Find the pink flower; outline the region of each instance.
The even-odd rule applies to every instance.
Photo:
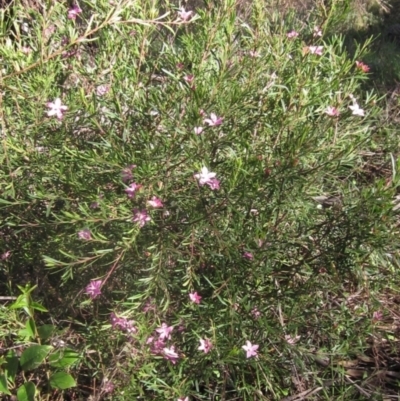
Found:
[[[340,114],[339,110],[336,107],[330,106],[329,105],[325,111],[326,114],[331,117],[338,117]]]
[[[178,16],[181,20],[186,22],[190,20],[193,16],[193,11],[186,11],[182,6],[179,12],[178,10]]]
[[[68,16],[67,14],[68,19],[70,19],[75,20],[76,18],[82,11],[78,5],[76,4],[74,4],[68,11]]]
[[[163,206],[163,204],[161,200],[155,196],[153,196],[150,201],[149,199],[147,202],[148,205],[154,208],[162,208]]]
[[[213,345],[212,345],[211,341],[206,338],[204,339],[200,339],[200,347],[199,345],[198,350],[202,351],[206,354],[212,349]]]
[[[142,210],[134,209],[133,211],[134,215],[132,221],[138,223],[139,227],[143,227],[147,222],[151,221],[151,219],[148,215],[146,210]]]
[[[296,38],[300,35],[299,34],[297,31],[293,30],[291,31],[288,33],[287,32],[287,36],[289,39]]]
[[[250,341],[246,341],[246,345],[242,346],[242,347],[246,352],[246,358],[255,357],[259,356],[258,355],[258,351],[259,345],[255,344],[253,345]]]
[[[211,189],[212,190],[219,190],[220,188],[220,181],[218,179],[214,178],[213,178],[208,181],[210,182],[207,182],[207,184]]]
[[[188,396],[186,397],[181,397],[176,400],[178,401],[189,401],[189,397]]]
[[[103,387],[103,391],[106,393],[112,393],[114,390],[114,384],[109,380],[105,381],[104,382]]]
[[[373,313],[372,320],[376,322],[379,321],[381,321],[383,318],[383,313],[380,311],[376,311],[374,312]]]
[[[78,238],[81,239],[86,240],[90,240],[92,239],[90,230],[88,229],[84,229],[78,232]]]
[[[293,337],[290,335],[285,335],[285,339],[286,341],[289,345],[293,345],[299,341],[301,337],[302,336],[298,335],[294,337]]]
[[[244,252],[243,255],[243,257],[249,260],[253,260],[254,258],[253,254],[250,252]]]
[[[22,46],[21,49],[22,53],[24,53],[26,55],[30,54],[32,51],[32,49],[28,46]]]
[[[85,293],[89,295],[91,299],[95,299],[97,296],[101,295],[101,292],[102,280],[93,280],[86,286]]]
[[[194,79],[194,75],[190,74],[188,75],[187,75],[183,78],[186,82],[190,84],[193,83]]]
[[[198,178],[199,185],[204,186],[202,185],[208,184],[216,177],[216,173],[210,172],[209,172],[208,168],[204,167],[202,167],[201,171],[199,174],[195,174],[194,176],[197,180]]]
[[[44,34],[45,39],[47,39],[56,31],[56,27],[55,25],[51,25],[46,28],[45,27]]]
[[[129,334],[133,334],[137,333],[137,329],[134,325],[135,321],[129,320],[123,317],[118,317],[114,314],[116,313],[111,313],[110,318],[112,327],[115,329],[115,328],[119,328],[123,331],[125,331],[129,333]]]
[[[313,37],[322,37],[322,32],[320,28],[321,27],[315,26],[317,27],[314,27],[313,33]]]
[[[259,319],[257,318],[261,317],[261,313],[257,307],[254,307],[251,311],[251,313],[255,319]]]
[[[96,88],[96,93],[98,97],[103,96],[107,93],[108,93],[110,89],[109,85],[101,85]]]
[[[189,296],[190,299],[193,303],[200,304],[200,302],[202,298],[197,292],[193,292],[195,293],[190,293]]]
[[[202,109],[199,110],[199,115],[203,117],[207,116],[206,115],[205,111]]]
[[[360,70],[364,73],[366,73],[370,71],[370,67],[362,62],[358,61],[356,61],[356,68]]]
[[[0,258],[1,260],[5,260],[9,259],[9,258],[11,255],[11,251],[9,250],[7,251],[2,254],[1,254]]]
[[[251,58],[255,58],[260,57],[260,53],[256,51],[251,50],[247,52],[249,53],[248,54]]]
[[[124,168],[121,173],[122,176],[122,180],[125,182],[132,180],[133,176],[132,171],[137,166],[132,164]]]
[[[174,364],[176,363],[179,358],[179,355],[175,352],[175,348],[176,347],[172,346],[169,348],[163,348],[163,354],[165,359],[169,360]]]
[[[132,199],[135,195],[136,191],[138,191],[142,186],[142,185],[134,183],[131,183],[128,188],[125,189],[126,194],[127,192],[128,198]]]
[[[148,299],[143,307],[143,312],[147,313],[147,312],[151,311],[155,311],[155,306],[153,300],[154,299]]]
[[[165,344],[164,340],[163,340],[159,338],[158,339],[154,341],[154,337],[149,337],[146,342],[146,344],[151,344],[151,352],[154,354],[158,354],[162,353],[163,349],[164,348],[166,344]]]
[[[306,47],[306,53],[314,54],[318,55],[322,55],[323,51],[323,46],[310,46]]]
[[[173,331],[173,326],[167,326],[167,324],[166,323],[162,323],[161,327],[157,329],[156,330],[157,333],[159,333],[159,338],[162,339],[170,339],[171,337],[170,333]]]
[[[221,125],[223,121],[223,119],[222,117],[218,117],[215,113],[211,113],[210,116],[210,118],[205,119],[204,122],[205,123],[209,125],[209,126],[213,126],[213,127]]]
[[[47,113],[47,116],[50,117],[55,116],[60,120],[62,120],[63,116],[63,115],[68,109],[68,107],[64,105],[63,106],[60,98],[56,98],[53,102],[49,102],[45,105],[50,109]]]
[[[196,135],[200,135],[203,131],[203,127],[196,127],[195,126],[194,131]]]

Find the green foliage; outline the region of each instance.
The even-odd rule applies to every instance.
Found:
[[[2,137],[0,183],[1,244],[10,254],[4,254],[2,271],[12,292],[20,282],[38,280],[38,287],[18,285],[21,295],[1,312],[8,324],[7,340],[22,347],[22,354],[10,353],[1,361],[0,391],[27,400],[51,390],[39,387],[40,380],[59,391],[79,386],[78,370],[102,383],[98,393],[106,397],[114,388],[113,399],[185,399],[279,399],[324,380],[338,382],[345,399],[354,399],[353,387],[347,385],[339,363],[367,350],[373,307],[362,299],[357,308],[349,301],[358,288],[381,287],[395,275],[397,217],[392,204],[398,185],[396,145],[386,146],[386,137],[392,134],[382,115],[382,101],[376,93],[365,89],[368,75],[355,65],[367,55],[371,40],[355,47],[351,56],[344,47],[345,36],[333,33],[348,11],[348,1],[320,2],[305,24],[289,12],[283,20],[277,13],[267,13],[261,1],[251,3],[246,20],[239,17],[234,0],[215,4],[208,2],[185,21],[184,13],[168,2],[122,1],[86,1],[76,19],[68,19],[66,5],[58,1],[28,20],[28,30],[19,23],[29,16],[22,8],[15,7],[15,32],[1,39],[0,56],[5,63],[0,76],[0,120]],[[323,387],[324,399],[337,399],[337,386]],[[26,371],[47,372],[38,382],[24,376]],[[157,346],[164,323],[174,330]],[[375,169],[370,154],[379,156],[385,169]],[[248,341],[257,346],[258,358],[247,354]],[[33,294],[44,298],[46,307],[32,300]],[[21,374],[23,384],[16,389],[16,376]],[[299,31],[299,37],[287,37],[292,30]],[[212,345],[204,353],[204,341]]]
[[[40,311],[47,311],[42,305],[32,300],[32,293],[36,287],[25,286],[27,287],[18,287],[22,293],[7,309],[9,313],[5,318],[10,326],[14,325],[14,319],[18,326],[23,327],[17,334],[19,340],[15,341],[18,345],[17,347],[23,349],[22,354],[18,355],[12,348],[0,360],[0,393],[8,395],[11,395],[15,388],[18,401],[33,400],[40,392],[34,383],[25,379],[25,372],[38,370],[38,368],[45,369],[47,377],[51,372],[55,372],[48,379],[48,383],[52,388],[62,390],[76,386],[76,382],[71,375],[62,370],[67,369],[79,363],[80,355],[67,347],[57,348],[53,345],[46,345],[41,342],[50,340],[52,334],[56,332],[56,328],[53,325],[47,324],[40,326],[36,330],[35,315],[35,310]],[[23,315],[10,315],[14,311],[24,311]],[[18,377],[20,373],[25,381],[21,385]],[[24,314],[29,317],[24,322]],[[39,343],[32,343],[37,340]],[[57,371],[59,369],[63,371]]]

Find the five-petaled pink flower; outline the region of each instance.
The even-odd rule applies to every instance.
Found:
[[[149,199],[147,202],[148,205],[154,208],[161,208],[163,207],[163,203],[162,203],[161,199],[160,199],[155,196],[153,196],[150,201]]]
[[[165,359],[169,360],[174,364],[176,363],[179,358],[179,355],[175,352],[175,348],[176,347],[172,346],[169,348],[163,348],[163,355]]]
[[[200,135],[203,131],[203,127],[196,127],[195,126],[194,131],[196,135]]]
[[[287,37],[290,39],[295,38],[299,36],[299,33],[297,31],[293,30],[287,33]]]
[[[328,106],[325,111],[326,114],[331,117],[338,117],[340,114],[339,110],[335,107],[331,106]]]
[[[101,292],[102,280],[93,280],[86,286],[86,290],[85,293],[89,295],[91,299],[95,299],[97,296],[101,295]]]
[[[138,223],[139,227],[143,227],[147,222],[151,221],[150,215],[149,217],[146,210],[144,210],[134,209],[133,211],[134,215],[132,221]]]
[[[246,352],[246,358],[255,357],[259,356],[258,355],[258,351],[259,345],[255,344],[253,344],[249,341],[246,341],[246,345],[242,346],[242,347]]]
[[[103,85],[105,84],[101,85],[96,88],[96,92],[97,96],[103,96],[110,91],[110,86],[108,85]]]
[[[68,109],[68,107],[64,105],[63,106],[60,98],[56,98],[53,102],[49,102],[45,105],[50,109],[47,113],[47,116],[50,117],[55,116],[60,120],[62,120],[64,114]]]
[[[243,255],[243,257],[249,260],[253,260],[254,258],[253,254],[250,252],[244,252]]]
[[[128,198],[133,198],[135,195],[136,191],[138,191],[142,186],[142,185],[134,183],[131,183],[125,190],[128,196]]]
[[[198,348],[198,350],[202,351],[206,354],[212,349],[213,345],[209,339],[205,338],[206,339],[200,339],[200,345]]]
[[[204,122],[205,123],[209,125],[209,126],[213,126],[213,127],[221,125],[223,121],[223,119],[222,117],[218,117],[215,113],[211,113],[210,116],[210,118],[205,119]]]
[[[309,46],[305,48],[306,52],[307,53],[319,55],[322,55],[323,51],[323,46]]]
[[[370,71],[370,67],[364,63],[359,61],[356,61],[356,68],[360,70],[365,73],[369,72]]]
[[[189,296],[190,299],[193,303],[200,304],[200,302],[202,298],[197,292],[193,292],[195,293],[190,293]]]
[[[68,19],[71,19],[75,20],[76,18],[82,11],[78,5],[76,4],[75,4],[69,9],[68,10]]]
[[[214,178],[210,180],[207,184],[211,189],[212,190],[219,190],[220,188],[220,181],[218,179]]]
[[[162,339],[170,339],[171,337],[171,333],[173,329],[173,326],[167,326],[167,324],[166,323],[162,323],[161,327],[157,329],[156,330],[157,333],[159,333],[159,338]]]
[[[84,229],[78,232],[78,238],[81,239],[86,240],[90,240],[92,239],[90,230],[88,229]]]
[[[186,11],[185,8],[181,7],[180,11],[178,11],[178,15],[181,20],[186,22],[190,20],[193,16],[193,11]]]

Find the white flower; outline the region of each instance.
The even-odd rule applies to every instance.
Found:
[[[216,177],[216,173],[210,172],[209,171],[207,167],[203,167],[201,170],[201,173],[197,174],[194,175],[195,178],[198,179],[200,185],[204,185],[208,183],[214,181],[212,180]]]
[[[193,11],[186,11],[185,8],[181,7],[180,10],[179,12],[178,10],[178,16],[181,20],[186,22],[190,20],[191,19],[193,15]]]
[[[63,113],[68,110],[68,107],[64,105],[63,106],[60,98],[56,98],[53,102],[48,102],[46,106],[50,109],[47,113],[48,117],[56,116],[60,121],[63,117]]]
[[[195,126],[194,131],[196,135],[200,135],[203,131],[203,127],[196,127]]]
[[[353,106],[349,106],[350,110],[352,110],[352,115],[360,116],[364,116],[365,114],[364,110],[361,108],[359,106],[357,102],[354,102]]]

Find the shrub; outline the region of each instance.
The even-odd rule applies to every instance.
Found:
[[[391,201],[394,192],[382,176],[372,182],[362,172],[367,150],[373,149],[381,132],[379,103],[376,94],[359,90],[369,75],[362,61],[364,46],[351,58],[343,47],[343,37],[328,32],[330,19],[310,20],[305,26],[289,14],[285,21],[264,14],[261,3],[255,2],[247,21],[238,18],[233,0],[188,12],[167,4],[161,14],[158,2],[126,2],[89,2],[69,9],[57,2],[27,22],[28,28],[5,40],[0,50],[3,59],[1,108],[3,169],[1,173],[3,247],[11,252],[6,271],[12,276],[17,268],[32,266],[33,275],[42,274],[41,290],[62,304],[52,312],[72,317],[90,329],[82,329],[87,366],[103,380],[102,396],[114,389],[113,399],[186,399],[192,395],[195,399],[278,399],[292,391],[294,372],[314,366],[316,350],[346,352],[352,347],[363,348],[357,333],[369,330],[370,323],[360,311],[358,326],[346,337],[352,323],[348,309],[335,327],[331,315],[320,310],[332,288],[351,289],[364,281],[365,268],[376,271],[375,261],[390,247]],[[16,22],[27,18],[22,9],[17,10]]]

